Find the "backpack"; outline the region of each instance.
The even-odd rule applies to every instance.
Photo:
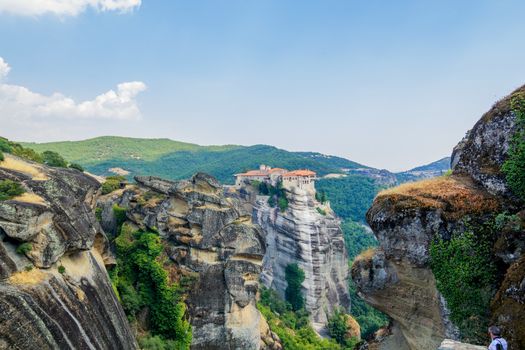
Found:
[[[496,338],[495,340],[497,341],[496,348],[496,350],[504,350],[503,346],[500,341]]]

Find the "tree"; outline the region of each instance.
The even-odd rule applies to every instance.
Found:
[[[267,183],[265,182],[260,182],[258,186],[259,192],[262,195],[268,195],[269,193],[269,188]]]
[[[296,264],[288,264],[285,270],[285,276],[287,283],[287,287],[285,291],[285,299],[291,304],[294,311],[301,310],[304,306],[304,298],[302,294],[302,283],[305,279],[305,275],[303,270]]]
[[[46,151],[42,153],[42,158],[44,163],[49,166],[56,167],[61,167],[66,168],[68,164],[62,156],[56,152],[50,151]]]
[[[356,342],[356,339],[351,337],[348,333],[349,328],[348,326],[349,316],[345,313],[344,309],[336,309],[328,321],[328,326],[327,324],[329,334],[337,343],[341,345],[352,349]]]
[[[75,169],[80,171],[83,172],[84,172],[84,168],[79,164],[75,163],[71,163],[70,165],[69,163],[69,168]]]
[[[0,201],[11,199],[24,193],[25,191],[21,184],[17,182],[15,182],[11,180],[5,179],[7,180],[1,180],[0,183]]]

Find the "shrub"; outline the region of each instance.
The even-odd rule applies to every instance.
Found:
[[[108,176],[105,181],[102,185],[102,194],[108,194],[120,188],[120,184],[125,181],[126,181],[126,178],[122,176]]]
[[[60,274],[64,274],[66,272],[66,268],[62,265],[58,266],[58,271]]]
[[[258,186],[258,190],[261,195],[269,195],[270,191],[270,189],[271,185],[269,185],[265,182],[260,182]]]
[[[50,151],[45,151],[42,153],[42,157],[44,164],[45,164],[52,167],[59,167],[66,168],[68,164],[62,156],[56,152]]]
[[[511,215],[507,213],[499,213],[495,218],[495,228],[500,231],[519,231],[522,227],[522,222],[521,218],[517,215],[515,214]]]
[[[287,282],[287,287],[285,291],[285,296],[286,300],[291,304],[293,310],[296,311],[302,309],[304,306],[304,298],[302,294],[302,282],[304,281],[305,277],[304,271],[296,264],[288,264],[285,270],[285,278]]]
[[[123,224],[126,220],[126,216],[127,208],[118,206],[119,205],[115,204],[112,209],[113,209],[113,213],[115,217],[116,221],[117,228],[117,232],[120,232],[121,228]]]
[[[96,207],[95,210],[95,216],[97,220],[99,223],[102,222],[102,217],[103,209],[100,207]]]
[[[446,300],[451,312],[450,318],[459,328],[464,339],[469,342],[482,342],[485,337],[489,319],[489,306],[494,290],[494,285],[497,278],[497,271],[492,253],[493,240],[492,223],[473,225],[467,224],[468,230],[462,233],[454,233],[450,240],[436,239],[432,242],[430,247],[431,265],[432,271],[436,279],[437,287]]]
[[[517,130],[513,136],[508,153],[508,157],[502,167],[502,172],[505,174],[507,183],[512,192],[521,200],[525,202],[525,93],[518,93],[511,97],[511,108],[516,116],[516,126]]]
[[[280,197],[278,200],[278,205],[281,212],[285,212],[288,207],[289,204],[287,198],[285,197]]]
[[[5,157],[4,159],[4,155],[2,151],[0,151],[0,162],[3,161],[4,161]]]
[[[8,153],[11,153],[12,151],[11,143],[10,143],[8,139],[1,137],[0,138],[0,151]]]
[[[7,180],[1,180],[0,183],[0,201],[11,199],[24,193],[25,191],[21,184],[17,182],[15,182],[11,180],[5,179]]]
[[[18,144],[12,143],[11,142],[12,149],[11,153],[21,158],[39,163],[43,163],[43,159],[42,155],[32,149],[28,148],[25,148]]]
[[[323,190],[319,192],[317,192],[315,193],[315,197],[317,201],[323,204],[327,202],[327,196],[325,191]]]
[[[83,167],[79,164],[75,163],[70,163],[68,167],[83,172],[85,171]]]
[[[25,242],[21,244],[16,248],[16,253],[21,254],[19,255],[24,255],[31,251],[32,249],[32,244],[28,242]]]
[[[329,319],[327,326],[329,334],[336,342],[346,348],[353,349],[356,344],[358,343],[357,339],[349,337],[348,332],[348,316],[343,309],[336,309]]]
[[[139,338],[139,344],[142,350],[177,350],[182,349],[175,341],[171,340],[166,340],[158,336],[148,336]]]
[[[325,216],[327,215],[327,212],[321,208],[320,207],[316,207],[317,212],[322,215]]]

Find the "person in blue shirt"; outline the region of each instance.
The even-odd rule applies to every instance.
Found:
[[[488,348],[488,350],[508,350],[508,346],[506,341],[505,339],[501,337],[501,329],[496,326],[492,326],[488,328],[488,332],[490,336],[492,341]]]

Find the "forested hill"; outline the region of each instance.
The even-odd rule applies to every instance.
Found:
[[[312,152],[291,152],[266,145],[242,146],[233,145],[217,146],[203,146],[166,139],[141,139],[109,136],[80,141],[57,142],[40,144],[34,143],[23,143],[23,145],[41,152],[48,150],[57,152],[70,161],[81,164],[89,171],[98,175],[111,175],[110,168],[121,168],[130,172],[129,176],[138,175],[153,175],[171,179],[178,179],[187,178],[196,172],[200,171],[208,173],[214,176],[224,183],[233,183],[233,174],[247,170],[256,168],[261,164],[268,164],[274,167],[281,167],[290,169],[307,168],[317,172],[321,176],[331,173],[344,173],[350,169],[368,169],[368,167],[340,157],[330,156]]]

